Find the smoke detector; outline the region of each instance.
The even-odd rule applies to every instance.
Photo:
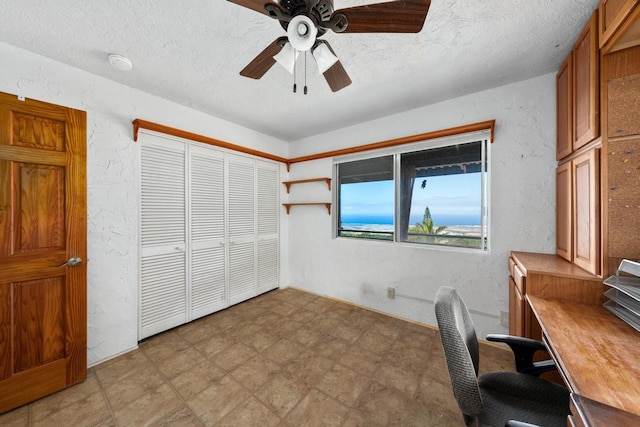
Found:
[[[124,71],[130,71],[132,68],[132,63],[129,59],[124,56],[117,54],[111,54],[108,56],[108,60],[111,66],[119,70]]]

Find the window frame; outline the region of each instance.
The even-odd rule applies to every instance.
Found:
[[[332,218],[332,238],[374,242],[382,242],[443,250],[468,251],[485,253],[490,251],[491,235],[489,215],[490,211],[491,165],[491,152],[490,148],[492,140],[491,129],[426,140],[379,149],[364,151],[333,158],[333,180],[337,184],[333,186],[332,196],[334,207]],[[480,208],[482,245],[478,248],[450,245],[410,242],[399,239],[401,226],[399,221],[401,206],[400,199],[402,195],[401,190],[401,170],[400,163],[402,154],[415,152],[474,142],[481,142],[481,161],[484,167],[481,177],[481,199]],[[339,164],[393,155],[394,205],[394,228],[392,240],[347,237],[339,235],[340,217],[340,197]]]

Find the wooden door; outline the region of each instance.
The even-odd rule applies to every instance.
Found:
[[[0,93],[0,413],[4,412],[83,380],[86,376],[86,170],[86,113],[33,100],[19,101],[16,96]],[[83,261],[73,267],[64,263],[72,257]]]

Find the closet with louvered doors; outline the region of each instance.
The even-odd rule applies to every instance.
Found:
[[[278,287],[279,248],[278,243],[279,206],[278,202],[279,164],[233,153],[202,144],[145,133],[141,138],[141,248],[139,340],[217,311],[267,291]]]

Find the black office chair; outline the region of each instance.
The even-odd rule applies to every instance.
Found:
[[[547,427],[566,427],[569,411],[569,391],[563,387],[539,378],[534,374],[553,368],[553,364],[546,363],[538,367],[532,362],[533,347],[540,349],[541,343],[535,344],[526,339],[506,336],[493,336],[503,342],[506,341],[515,352],[524,345],[525,352],[516,355],[516,364],[529,373],[517,372],[491,372],[478,376],[479,358],[479,346],[473,322],[465,305],[454,288],[441,286],[436,296],[435,303],[435,311],[454,394],[467,426],[490,426],[503,427],[511,420]]]

